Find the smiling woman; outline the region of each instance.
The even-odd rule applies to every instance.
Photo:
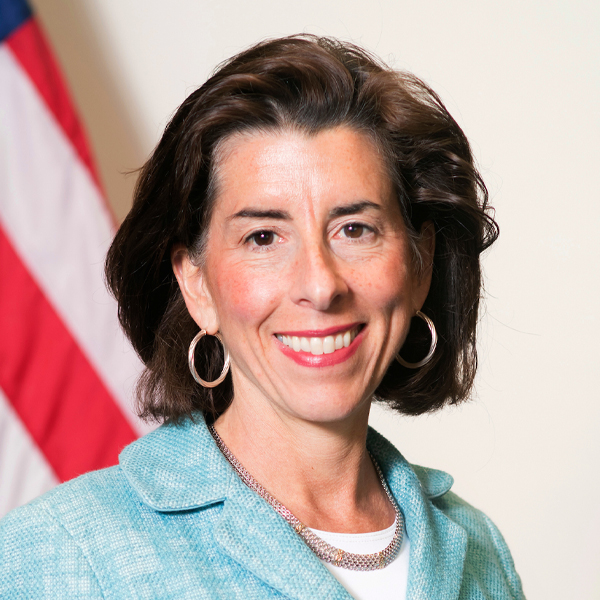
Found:
[[[378,598],[523,598],[520,581],[503,538],[488,518],[449,491],[452,481],[447,474],[409,465],[395,448],[367,426],[372,401],[386,402],[403,414],[419,414],[467,399],[476,369],[475,330],[480,292],[480,254],[497,236],[496,224],[487,214],[487,193],[474,165],[467,139],[434,92],[412,75],[393,72],[360,49],[329,39],[300,36],[264,42],[228,61],[180,107],[140,176],[133,207],[118,233],[107,258],[107,280],[119,302],[121,323],[147,367],[138,387],[140,415],[166,422],[161,428],[123,450],[118,467],[77,478],[3,520],[1,592],[6,580],[15,597],[62,597],[78,596],[116,598]]]

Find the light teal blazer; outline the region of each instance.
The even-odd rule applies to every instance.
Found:
[[[2,599],[187,599],[350,599],[349,595],[291,528],[265,501],[244,485],[217,448],[202,419],[179,426],[165,425],[123,449],[119,466],[89,473],[58,487],[27,505],[15,510],[0,521],[0,595]],[[524,595],[509,550],[492,521],[451,492],[452,478],[443,472],[411,466],[390,443],[371,429],[367,442],[403,512],[410,541],[409,577],[407,595],[409,600],[523,599]]]

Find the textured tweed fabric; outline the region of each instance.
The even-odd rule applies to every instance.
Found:
[[[201,417],[180,426],[165,425],[124,449],[118,466],[84,475],[60,486],[26,506],[17,509],[0,521],[0,599],[23,599],[217,599],[350,599],[349,595],[278,514],[240,481],[218,450]],[[388,441],[371,429],[367,445],[381,467],[390,488],[404,512],[411,549],[407,598],[413,600],[522,599],[524,594],[509,551],[499,531],[487,517],[450,492],[453,478],[442,472],[411,466]]]

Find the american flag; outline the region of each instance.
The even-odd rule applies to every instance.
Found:
[[[114,232],[114,220],[106,203],[85,136],[53,56],[34,15],[24,0],[0,0],[0,516],[58,484],[82,473],[114,464],[121,449],[146,430],[131,412],[130,397],[141,365],[118,327],[115,304],[103,283],[103,259]]]

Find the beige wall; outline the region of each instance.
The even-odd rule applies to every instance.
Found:
[[[375,410],[372,423],[394,440],[410,461],[448,470],[456,477],[455,490],[495,519],[509,542],[530,599],[600,598],[600,462],[599,321],[599,195],[598,188],[600,128],[600,3],[580,0],[483,2],[479,1],[386,0],[359,2],[352,0],[257,1],[227,0],[39,0],[33,1],[55,47],[89,131],[108,196],[120,219],[127,211],[135,178],[123,174],[142,165],[173,110],[218,62],[260,38],[304,31],[337,36],[365,45],[397,67],[412,70],[436,88],[471,139],[501,224],[501,239],[485,258],[488,298],[480,338],[481,365],[475,401],[458,409],[418,419],[404,419]]]

